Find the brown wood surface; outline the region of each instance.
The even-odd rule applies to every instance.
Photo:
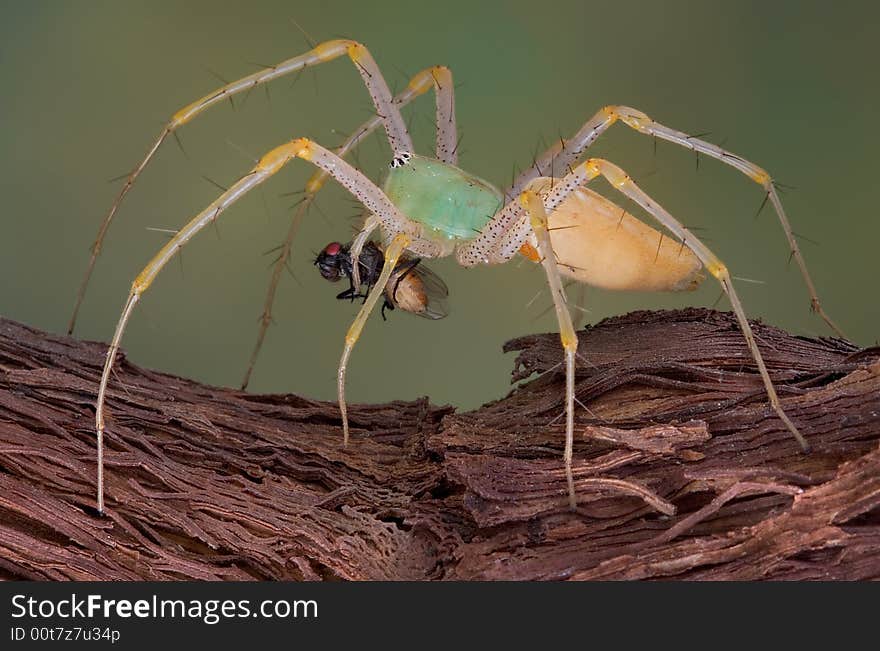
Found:
[[[292,395],[254,395],[148,371],[121,360],[109,394],[110,417],[106,459],[108,512],[104,518],[95,513],[94,399],[106,346],[47,334],[8,320],[0,320],[0,577],[35,579],[859,579],[880,577],[880,348],[862,349],[840,339],[807,339],[756,323],[756,334],[787,411],[814,447],[804,455],[767,405],[757,373],[732,316],[706,310],[633,313],[582,331],[577,376],[578,409],[574,469],[580,510],[567,510],[561,456],[563,440],[561,351],[556,335],[536,335],[509,342],[505,349],[518,351],[514,380],[539,375],[503,399],[466,414],[424,400],[352,407],[353,442],[344,450],[337,406]]]

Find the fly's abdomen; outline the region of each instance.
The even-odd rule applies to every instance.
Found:
[[[435,160],[414,155],[405,163],[391,169],[383,188],[388,197],[408,219],[421,223],[440,237],[456,240],[471,239],[485,226],[502,204],[502,194],[489,183],[454,166]]]

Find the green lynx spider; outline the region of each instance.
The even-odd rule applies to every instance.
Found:
[[[371,234],[379,228],[385,248],[385,265],[347,334],[338,372],[338,397],[346,445],[350,433],[344,391],[347,364],[354,345],[403,251],[427,259],[455,254],[457,262],[466,267],[507,262],[519,252],[543,266],[552,295],[564,351],[566,432],[564,460],[569,506],[577,505],[572,460],[574,421],[574,362],[578,342],[566,305],[561,274],[594,285],[623,289],[682,290],[697,285],[701,266],[717,279],[730,301],[767,392],[771,407],[805,450],[809,447],[782,407],[724,263],[690,231],[638,187],[625,172],[605,159],[591,158],[579,163],[584,151],[617,120],[639,132],[677,144],[730,165],[760,185],[777,214],[810,295],[812,308],[838,333],[838,329],[824,312],[770,175],[760,167],[711,143],[659,124],[640,111],[620,105],[601,108],[572,137],[549,148],[503,192],[457,167],[453,79],[449,68],[435,65],[416,74],[403,92],[394,98],[367,47],[349,39],[324,42],[305,53],[224,86],[174,113],[140,164],[131,172],[100,227],[70,323],[71,332],[108,227],[128,191],[167,137],[211,106],[273,79],[347,55],[358,71],[372,99],[377,113],[333,153],[308,138],[296,138],[266,153],[253,168],[175,234],[135,278],[110,344],[97,397],[96,420],[98,460],[97,507],[104,511],[103,442],[108,381],[125,327],[137,302],[166,264],[186,243],[240,197],[273,175],[291,160],[302,159],[319,168],[307,184],[266,300],[264,319],[251,362],[251,369],[262,342],[279,274],[304,209],[330,176],[349,191],[370,213],[351,250],[354,261]],[[437,133],[435,159],[417,156],[399,109],[431,88],[435,91]],[[380,189],[343,158],[380,124],[384,128],[393,154],[387,183]],[[582,187],[598,176],[604,176],[612,187],[639,205],[678,240],[667,251],[662,236],[604,198]],[[602,254],[631,265],[625,279],[614,265],[594,263]],[[621,239],[607,239],[609,218],[615,222]],[[543,170],[569,170],[559,179],[544,178]],[[566,219],[579,225],[580,230],[559,226]]]

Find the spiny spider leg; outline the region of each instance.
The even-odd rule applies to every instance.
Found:
[[[436,98],[436,137],[435,150],[437,159],[448,164],[457,165],[457,153],[458,140],[453,79],[451,72],[447,67],[436,66],[431,69]]]
[[[142,160],[129,175],[100,226],[96,239],[92,246],[90,259],[79,290],[73,312],[68,325],[68,334],[73,332],[80,307],[108,229],[121,203],[136,180],[169,135],[210,107],[234,95],[288,74],[338,58],[344,54],[348,55],[360,74],[374,103],[379,118],[385,128],[391,148],[395,154],[413,151],[413,145],[398,107],[394,104],[390,90],[373,58],[365,46],[355,41],[339,38],[319,44],[308,52],[230,83],[199,99],[176,112],[165,126]]]
[[[525,188],[529,181],[539,176],[560,176],[574,165],[586,149],[605,131],[618,120],[640,133],[660,138],[716,159],[736,169],[764,188],[767,198],[773,206],[788,242],[791,254],[796,261],[811,299],[811,307],[839,337],[845,337],[841,330],[822,308],[817,292],[771,176],[764,169],[745,159],[718,146],[656,122],[639,110],[624,106],[606,106],[589,119],[571,139],[556,143],[535,160],[534,164],[519,175],[504,195],[513,199]]]
[[[359,259],[363,248],[375,229],[380,225],[377,219],[374,215],[369,215],[366,219],[362,229],[353,240],[350,250],[350,254],[352,261],[352,276],[351,281],[356,292],[360,292],[361,284]]]
[[[727,295],[753,358],[757,366],[772,407],[805,452],[810,451],[810,446],[782,408],[776,391],[756,341],[750,324],[734,287],[727,267],[710,249],[661,206],[653,200],[631,180],[625,172],[615,165],[601,159],[590,159],[576,168],[574,172],[567,176],[564,182],[582,184],[586,183],[601,174],[620,192],[639,205],[671,232],[700,259],[707,271],[715,277]],[[556,188],[548,197],[547,203],[558,205],[561,194]]]
[[[410,242],[410,238],[404,233],[398,233],[384,252],[385,259],[382,271],[376,283],[371,289],[355,320],[350,327],[345,338],[345,345],[338,368],[337,378],[338,400],[343,423],[344,445],[348,445],[349,437],[349,426],[345,396],[345,380],[348,361],[354,346],[359,338],[364,325],[371,312],[380,298],[384,296],[385,288],[396,266],[401,254]]]
[[[432,88],[435,89],[437,122],[436,152],[439,159],[455,164],[456,129],[453,80],[451,71],[443,66],[434,66],[423,70],[412,77],[406,89],[393,99],[393,104],[400,109]],[[320,169],[314,173],[305,186],[305,193],[297,207],[273,270],[265,299],[257,338],[241,386],[246,390],[271,321],[274,302],[281,277],[290,257],[294,238],[307,211],[329,176],[324,170]],[[379,115],[375,115],[355,130],[333,153],[343,159],[353,150],[383,122]],[[367,232],[360,245],[352,248],[352,256],[356,260],[369,232]],[[359,265],[355,265],[353,280],[356,288],[360,287]]]
[[[576,507],[576,497],[572,471],[574,412],[574,367],[578,341],[567,306],[567,299],[558,269],[549,234],[547,218],[543,202],[537,194],[531,191],[524,191],[520,198],[529,216],[531,232],[535,234],[541,258],[541,262],[546,274],[560,329],[560,335],[565,357],[566,387],[565,401],[566,425],[566,434],[564,454],[564,463],[568,492],[569,506],[573,511]]]
[[[385,232],[393,234],[405,233],[410,239],[419,238],[421,227],[405,218],[382,191],[365,176],[349,164],[321,146],[305,138],[298,138],[275,148],[262,157],[255,167],[197,215],[166,243],[134,280],[107,353],[97,400],[96,421],[98,456],[98,510],[103,513],[103,435],[105,427],[104,411],[107,386],[122,336],[129,318],[140,297],[149,287],[159,272],[184,245],[243,195],[275,174],[287,163],[296,158],[301,158],[328,172],[373,214],[377,217]],[[436,255],[437,251],[425,250],[430,255]]]
[[[505,192],[505,196],[511,199],[518,198],[530,181],[540,176],[555,177],[560,177],[569,172],[572,166],[576,164],[583,152],[588,148],[617,120],[617,116],[603,108],[593,116],[569,139],[557,141],[538,157],[534,160],[533,164],[519,174],[510,186]]]
[[[524,242],[530,233],[535,234],[550,287],[560,327],[560,335],[566,357],[566,405],[567,415],[565,460],[570,503],[574,500],[573,483],[571,479],[571,464],[570,447],[573,437],[574,368],[573,363],[578,341],[571,339],[573,331],[559,274],[546,225],[546,213],[552,213],[576,188],[584,186],[599,175],[604,176],[613,187],[642,207],[689,248],[717,280],[728,297],[750,351],[759,371],[772,408],[805,451],[809,451],[809,445],[782,408],[776,391],[726,266],[712,251],[661,206],[640,189],[621,168],[603,159],[588,159],[567,175],[543,198],[543,202],[537,201],[535,193],[527,190],[521,194],[520,201],[527,209],[530,219],[528,227],[518,226],[520,242]]]

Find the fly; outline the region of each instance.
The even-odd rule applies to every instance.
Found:
[[[448,315],[448,289],[443,280],[421,262],[420,258],[402,256],[397,264],[385,289],[381,316],[385,319],[385,310],[401,309],[421,317],[434,320],[443,318]],[[377,243],[369,241],[365,244],[359,257],[361,289],[357,291],[352,280],[353,266],[351,251],[351,243],[344,245],[338,242],[331,242],[317,256],[314,262],[323,278],[331,282],[337,282],[344,277],[349,280],[349,288],[336,296],[341,300],[365,299],[369,290],[378,280],[385,258]]]

